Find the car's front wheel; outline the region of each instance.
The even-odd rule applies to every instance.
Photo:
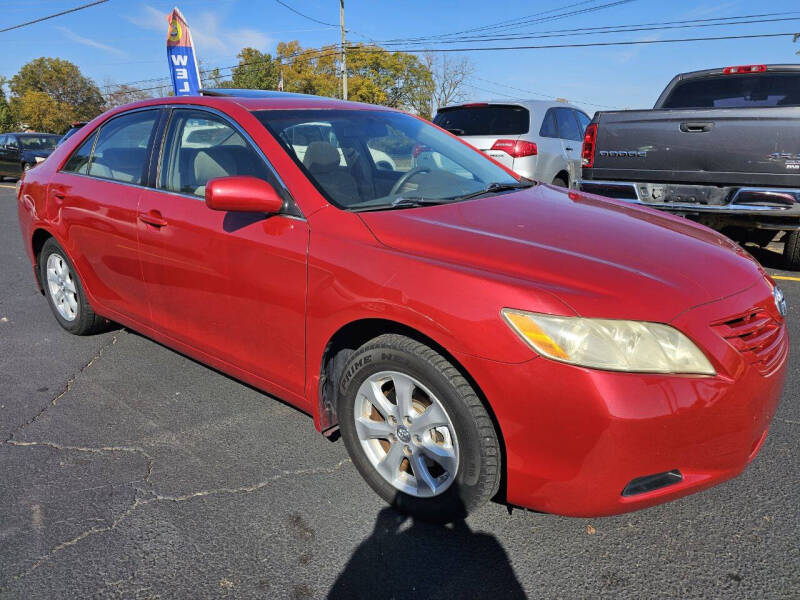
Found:
[[[783,254],[785,267],[790,270],[800,270],[800,229],[785,233],[784,240],[784,250]]]
[[[395,508],[426,520],[445,522],[461,519],[496,494],[500,483],[501,467],[500,445],[492,420],[471,385],[447,359],[430,347],[402,335],[387,334],[378,337],[359,348],[349,359],[340,381],[338,415],[343,440],[356,467],[372,488]]]
[[[105,319],[95,314],[86,297],[82,285],[72,264],[59,244],[53,238],[49,238],[44,244],[39,255],[39,268],[41,281],[50,306],[58,322],[65,330],[77,335],[87,335],[99,331],[106,323]]]

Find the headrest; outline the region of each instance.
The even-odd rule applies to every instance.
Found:
[[[334,170],[340,163],[341,157],[338,150],[334,146],[328,142],[322,141],[315,141],[310,144],[307,149],[304,158],[303,163],[310,171],[321,172],[328,172]]]

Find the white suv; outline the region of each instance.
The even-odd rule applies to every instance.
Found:
[[[581,146],[585,129],[591,119],[581,110],[567,103],[559,101],[517,100],[471,102],[439,108],[433,122],[456,135],[524,177],[565,187],[571,187],[581,173]]]

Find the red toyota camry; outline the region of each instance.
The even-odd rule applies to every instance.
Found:
[[[117,108],[85,126],[25,177],[18,192],[19,220],[37,283],[61,327],[79,336],[97,331],[108,318],[260,388],[313,415],[316,428],[333,438],[340,432],[354,465],[377,493],[400,510],[439,521],[461,517],[494,496],[512,505],[566,515],[606,515],[642,508],[707,488],[739,474],[761,448],[782,391],[788,348],[783,293],[747,253],[714,231],[663,213],[522,179],[470,146],[424,120],[387,108],[289,94],[156,99]]]

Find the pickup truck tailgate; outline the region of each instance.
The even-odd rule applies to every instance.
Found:
[[[768,108],[702,109],[674,109],[604,112],[599,115],[594,162],[590,179],[661,182],[692,182],[722,185],[762,185],[800,186],[800,129],[797,125],[800,115],[800,107],[772,107]]]

